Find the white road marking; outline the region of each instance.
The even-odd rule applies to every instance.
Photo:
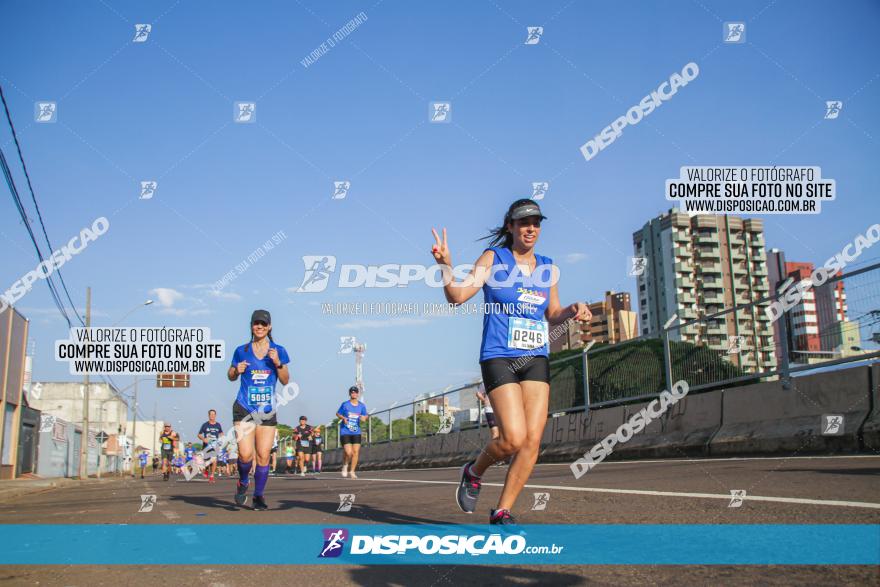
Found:
[[[524,488],[539,489],[548,489],[562,491],[589,492],[672,497],[686,497],[704,499],[717,499],[730,500],[730,494],[717,494],[644,490],[558,486],[554,485],[538,485],[526,484]],[[866,508],[873,509],[880,509],[880,503],[794,498],[749,495],[742,498],[746,501],[758,501],[826,506]],[[397,483],[446,484],[459,485],[454,481],[415,480],[403,479],[387,479],[358,477],[360,481],[392,482]],[[483,486],[503,487],[503,483],[494,483],[482,482]]]
[[[179,515],[172,511],[164,511],[164,509],[161,513],[169,520],[174,520],[179,519]]]

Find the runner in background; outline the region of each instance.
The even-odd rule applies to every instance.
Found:
[[[159,462],[159,457],[154,455],[152,458],[152,466],[153,474],[154,476],[158,474]]]
[[[167,423],[163,425],[163,430],[160,435],[160,439],[163,478],[166,482],[169,480],[179,440],[178,434],[172,430],[171,425]]]
[[[173,473],[179,475],[184,464],[184,459],[182,455],[178,454],[179,455],[175,456],[172,462],[173,468],[172,466]]]
[[[139,456],[140,474],[140,478],[144,480],[144,472],[147,466],[148,456],[146,452],[141,452]]]
[[[276,474],[277,460],[277,456],[279,445],[279,436],[276,428],[273,445],[270,451],[270,474]]]
[[[229,454],[226,446],[222,446],[219,451],[218,460],[219,465],[218,470],[218,476],[222,477],[225,473],[226,476],[230,476],[229,466],[228,462]]]
[[[340,441],[344,451],[342,468],[341,473],[342,477],[346,477],[350,474],[351,478],[358,479],[355,471],[358,463],[360,446],[362,441],[362,437],[360,425],[362,421],[366,421],[368,417],[366,406],[358,401],[360,390],[356,385],[349,388],[349,400],[342,403],[337,411],[336,415],[342,422],[340,433]]]
[[[289,474],[293,468],[294,461],[295,455],[295,449],[293,444],[291,443],[296,441],[291,437],[289,437],[286,444],[285,449],[285,474]],[[294,471],[295,474],[295,468]]]
[[[499,425],[499,438],[492,439],[476,459],[463,465],[456,497],[461,510],[470,514],[475,510],[481,486],[481,477],[491,464],[512,456],[498,504],[490,513],[490,524],[515,524],[510,511],[533,470],[547,418],[549,395],[548,325],[564,324],[570,319],[589,320],[591,314],[585,303],[575,303],[565,307],[560,305],[557,291],[558,271],[551,259],[535,252],[544,217],[537,203],[529,199],[519,199],[509,207],[501,224],[487,238],[491,244],[477,260],[471,273],[460,283],[456,283],[445,227],[442,240],[436,230],[432,229],[435,240],[431,253],[443,272],[445,297],[448,303],[463,304],[482,289],[487,310],[483,317],[483,331],[479,359],[485,388]]]
[[[483,411],[487,425],[490,430],[491,439],[497,439],[500,433],[499,432],[498,427],[492,407],[485,392],[485,388],[482,382],[476,391],[476,396],[484,407]]]
[[[215,482],[214,477],[217,467],[216,452],[217,448],[216,443],[222,433],[222,427],[216,419],[216,410],[210,409],[208,413],[208,421],[202,424],[197,436],[203,443],[202,453],[207,454],[209,459],[204,471],[205,476],[211,483]]]
[[[311,454],[312,428],[307,422],[307,417],[303,415],[299,419],[299,424],[294,430],[294,437],[296,441],[296,454],[297,464],[301,476],[305,476],[307,467]]]
[[[312,441],[312,456],[313,468],[315,473],[320,473],[322,468],[323,438],[321,431],[321,426],[317,426],[313,428]]]
[[[263,496],[270,469],[270,453],[277,434],[277,421],[275,393],[276,382],[287,385],[290,376],[287,364],[290,360],[286,349],[272,340],[271,314],[265,310],[257,310],[252,313],[250,324],[250,341],[235,349],[227,375],[230,381],[241,380],[232,411],[238,455],[239,480],[234,498],[237,505],[242,506],[246,503],[250,472],[255,460],[253,509],[258,511],[269,509]],[[254,421],[241,424],[251,413]]]
[[[184,453],[185,459],[185,463],[188,463],[193,460],[193,458],[195,455],[195,451],[193,447],[191,442],[187,442],[185,448]]]
[[[231,443],[230,442],[228,452],[228,463],[227,468],[231,477],[238,474],[237,458],[238,460],[237,444]]]

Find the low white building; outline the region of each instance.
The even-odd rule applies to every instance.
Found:
[[[159,448],[159,437],[161,433],[163,425],[163,421],[145,421],[138,419],[136,429],[136,438],[134,438],[134,446],[141,449],[146,449],[151,455],[158,454]],[[128,438],[133,438],[135,432],[133,421],[128,421],[126,425],[125,433]]]
[[[31,385],[28,395],[28,400],[30,407],[65,421],[80,425],[83,419],[84,384],[76,382],[35,382]],[[90,383],[89,406],[89,430],[96,433],[103,431],[108,435],[120,435],[125,434],[128,418],[128,405],[106,382]]]

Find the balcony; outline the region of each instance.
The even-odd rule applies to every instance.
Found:
[[[674,270],[677,272],[690,274],[693,270],[690,263],[678,261],[674,265]]]
[[[706,245],[719,245],[719,238],[717,232],[708,232],[706,233],[697,233],[696,240],[697,244]]]
[[[752,247],[759,247],[763,248],[765,245],[764,238],[762,233],[752,233],[751,244]]]
[[[686,276],[677,276],[675,279],[675,283],[676,287],[681,288],[693,288],[694,284],[691,278]]]
[[[737,264],[733,266],[733,271],[735,275],[746,275],[748,271],[747,267],[745,265]]]
[[[697,249],[701,259],[720,259],[721,257],[719,249],[714,247],[711,248],[707,247]]]
[[[700,274],[721,274],[721,267],[720,263],[706,262],[701,262],[696,265],[697,269]]]
[[[723,304],[724,300],[723,295],[719,292],[714,290],[705,292],[703,296],[703,300],[704,304]]]
[[[688,291],[684,291],[677,295],[679,302],[683,303],[692,304],[696,302],[696,300],[692,292]]]
[[[686,321],[688,320],[692,320],[696,319],[697,315],[695,310],[689,307],[679,307],[678,312],[679,318]]]
[[[673,230],[672,241],[677,242],[690,243],[690,236],[683,231],[677,230]]]
[[[736,261],[741,261],[745,260],[745,254],[743,248],[735,247],[731,247],[731,258]]]
[[[716,280],[704,280],[702,286],[704,290],[723,290],[724,288],[723,282],[720,278]]]
[[[707,333],[710,334],[725,336],[727,335],[727,329],[726,324],[722,322],[723,323],[710,323],[707,328]]]
[[[755,264],[752,271],[752,274],[758,276],[767,276],[768,274],[767,269],[765,264]]]

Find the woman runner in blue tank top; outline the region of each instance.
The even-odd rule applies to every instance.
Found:
[[[558,271],[550,258],[537,254],[534,249],[541,231],[541,222],[545,218],[536,202],[522,198],[510,206],[501,225],[487,237],[491,244],[476,261],[473,272],[460,282],[455,282],[445,227],[441,239],[436,230],[432,229],[435,240],[432,252],[444,275],[444,292],[448,302],[458,304],[466,302],[482,289],[485,301],[480,359],[483,382],[499,428],[499,435],[488,443],[477,459],[462,466],[457,496],[459,507],[468,514],[474,512],[481,485],[481,475],[494,463],[513,456],[497,507],[490,512],[490,524],[515,524],[510,511],[536,463],[548,411],[549,397],[548,325],[562,325],[571,319],[586,321],[592,316],[585,303],[577,303],[564,307],[560,305],[557,291]],[[553,333],[557,337],[565,327],[559,326]]]
[[[236,348],[227,374],[230,381],[241,380],[238,393],[232,409],[238,455],[237,464],[239,478],[234,499],[237,505],[242,506],[246,504],[250,472],[255,458],[253,510],[268,510],[263,494],[270,470],[269,464],[271,451],[276,435],[277,420],[275,398],[276,381],[287,386],[290,376],[287,365],[290,360],[286,349],[272,340],[271,314],[265,310],[255,310],[251,318],[251,338],[249,342]]]

